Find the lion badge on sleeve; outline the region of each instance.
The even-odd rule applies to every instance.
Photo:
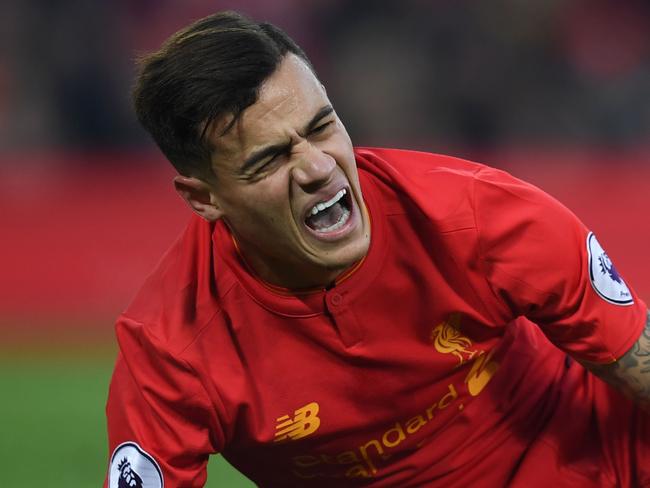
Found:
[[[111,488],[164,488],[164,483],[162,473],[158,464],[152,456],[145,451],[135,442],[126,442],[121,444],[115,449],[111,458],[108,487]]]
[[[617,305],[630,305],[634,302],[632,294],[621,276],[611,260],[598,241],[593,233],[590,232],[587,237],[587,248],[589,259],[589,276],[593,288],[599,296],[608,302]]]

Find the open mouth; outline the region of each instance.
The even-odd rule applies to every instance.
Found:
[[[319,234],[326,234],[334,232],[342,228],[349,220],[352,209],[352,204],[349,189],[345,188],[340,190],[328,201],[317,203],[308,214],[304,222],[310,229]]]

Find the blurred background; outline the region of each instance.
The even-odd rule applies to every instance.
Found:
[[[495,0],[489,3],[466,0],[273,0],[209,1],[199,0],[2,0],[0,7],[0,359],[0,464],[6,486],[37,487],[100,487],[107,459],[103,409],[115,351],[112,324],[190,216],[170,185],[173,172],[136,122],[128,100],[137,55],[157,48],[166,37],[190,21],[221,9],[234,9],[281,26],[308,52],[355,144],[411,148],[457,155],[501,167],[538,185],[568,205],[595,231],[622,273],[643,298],[650,301],[650,227],[650,4],[645,0]],[[216,457],[210,466],[210,486],[250,486]]]

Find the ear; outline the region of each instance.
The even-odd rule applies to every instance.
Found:
[[[209,184],[197,178],[178,175],[174,179],[174,185],[177,192],[188,204],[196,214],[209,221],[214,222],[223,216],[223,213],[215,199],[211,188]]]

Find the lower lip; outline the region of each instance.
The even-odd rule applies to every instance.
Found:
[[[346,222],[342,226],[335,230],[327,232],[320,232],[316,231],[305,224],[304,226],[312,236],[321,241],[333,242],[341,239],[348,235],[357,225],[359,219],[353,195],[350,200],[351,205],[349,211],[350,212]]]

